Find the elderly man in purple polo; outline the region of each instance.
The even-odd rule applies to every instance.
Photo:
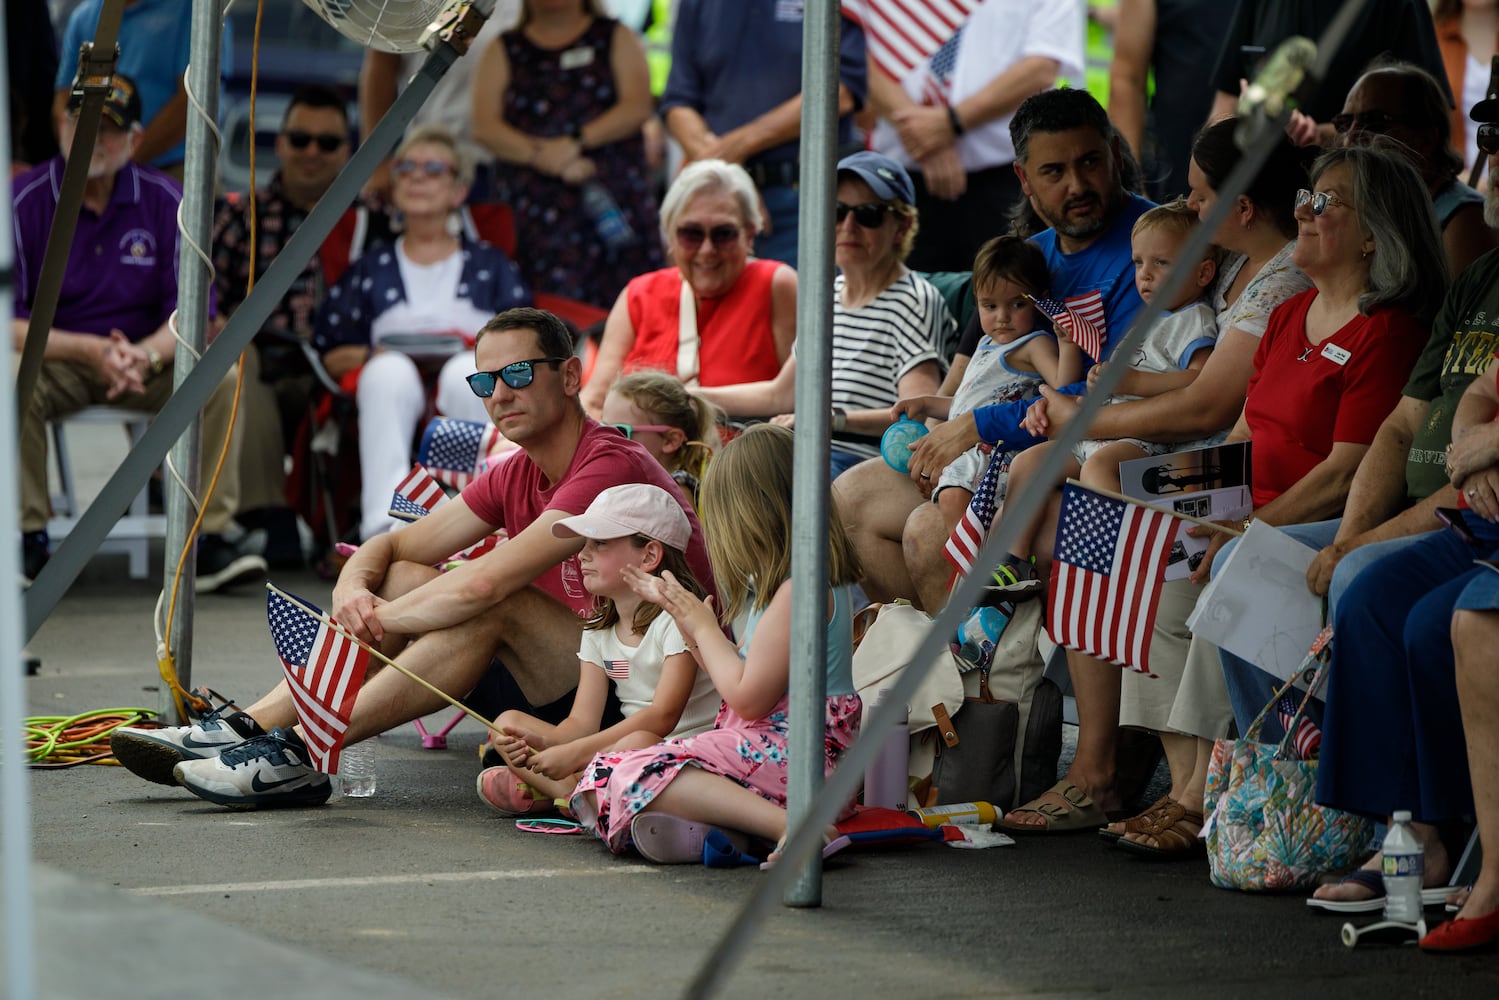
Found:
[[[176,181],[157,170],[130,162],[142,136],[140,96],[132,79],[117,73],[104,107],[53,325],[47,333],[44,359],[20,443],[23,571],[28,581],[40,572],[49,555],[46,422],[100,403],[154,414],[170,396],[175,342],[167,321],[177,305],[178,232],[175,218],[182,192]],[[15,241],[17,246],[14,344],[18,353],[23,348],[68,150],[74,138],[78,101],[72,102],[60,125],[63,154],[13,179]],[[236,509],[239,491],[236,454],[233,447],[206,511],[196,561],[198,591],[211,591],[266,572],[262,557],[238,553],[222,536]],[[234,372],[230,371],[204,408],[203,455],[205,484],[227,433],[233,404]]]

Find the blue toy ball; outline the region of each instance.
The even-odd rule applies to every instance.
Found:
[[[903,474],[908,474],[911,454],[909,446],[929,432],[923,423],[911,420],[908,416],[902,416],[896,423],[891,425],[883,434],[881,442],[881,455],[892,469]]]

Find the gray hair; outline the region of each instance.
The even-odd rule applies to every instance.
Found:
[[[721,191],[732,195],[738,204],[743,223],[756,234],[764,228],[758,194],[753,182],[742,166],[717,159],[708,159],[694,162],[685,167],[668,189],[660,208],[661,232],[669,243],[672,238],[678,217],[690,202],[699,194],[711,191]]]
[[[1418,172],[1407,157],[1376,144],[1331,148],[1314,162],[1310,175],[1313,185],[1332,166],[1346,166],[1352,177],[1352,201],[1362,224],[1369,232],[1375,248],[1369,263],[1367,289],[1359,298],[1359,311],[1367,315],[1380,306],[1401,306],[1411,311],[1424,323],[1430,323],[1442,303],[1449,278],[1447,260],[1436,221],[1432,200]]]
[[[456,181],[466,187],[473,183],[475,167],[472,159],[461,148],[454,133],[444,125],[432,123],[420,125],[410,130],[392,155],[392,161],[398,160],[406,156],[412,148],[420,144],[431,144],[443,146],[449,150],[453,158]]]

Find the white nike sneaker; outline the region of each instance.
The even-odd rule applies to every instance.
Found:
[[[123,766],[138,776],[158,784],[175,785],[172,772],[175,765],[186,760],[214,758],[224,751],[264,732],[251,717],[241,711],[226,711],[226,706],[205,716],[192,725],[162,728],[120,727],[111,734],[111,751]]]
[[[332,786],[328,776],[317,771],[310,764],[305,746],[293,732],[277,727],[265,735],[250,739],[212,758],[182,761],[172,769],[175,780],[200,798],[234,808],[259,808],[322,805],[330,798]]]

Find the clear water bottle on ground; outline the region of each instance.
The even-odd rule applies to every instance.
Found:
[[[339,769],[337,775],[341,794],[348,797],[370,797],[376,793],[376,775],[374,745],[373,740],[366,740],[360,743],[343,747],[340,756]]]
[[[611,249],[621,249],[635,242],[635,234],[618,204],[601,182],[589,179],[582,187],[582,197],[584,209],[593,223],[600,239]]]
[[[1411,812],[1402,810],[1394,813],[1382,845],[1382,876],[1386,895],[1384,913],[1386,920],[1415,924],[1424,914],[1421,893],[1424,873],[1424,850],[1410,828]]]
[[[903,709],[899,721],[886,735],[878,753],[865,772],[863,805],[902,810],[906,808],[909,785],[908,773],[909,763],[909,736],[906,713]],[[880,689],[875,702],[876,709],[883,704],[889,693],[889,689]],[[871,712],[865,718],[873,717]]]

